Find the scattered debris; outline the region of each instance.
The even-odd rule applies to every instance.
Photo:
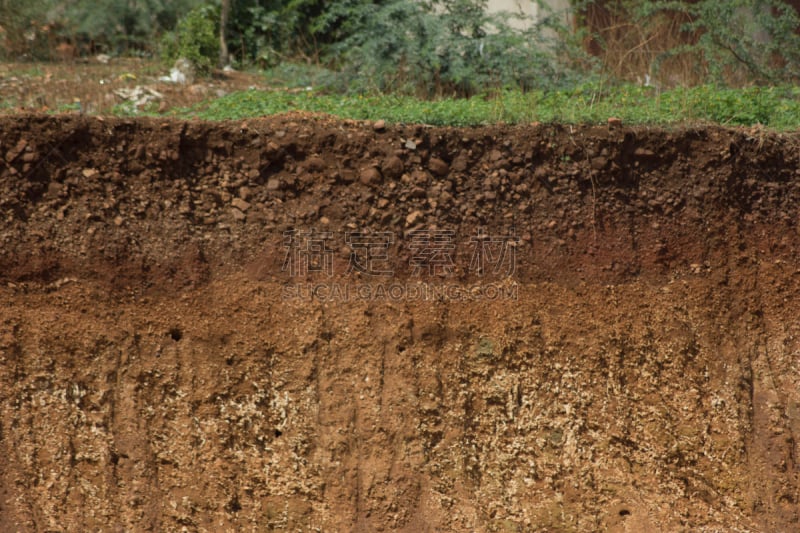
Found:
[[[150,103],[156,102],[160,102],[164,97],[161,93],[149,87],[136,85],[137,86],[131,89],[127,88],[121,88],[114,91],[114,94],[124,101],[130,102],[135,108],[140,108]]]
[[[158,81],[182,84],[193,84],[196,77],[196,69],[192,62],[184,58],[180,58],[175,63],[168,76],[161,76]]]

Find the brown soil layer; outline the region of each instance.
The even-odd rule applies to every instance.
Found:
[[[800,136],[710,128],[676,130],[545,126],[456,129],[365,124],[297,114],[232,123],[29,116],[0,119],[0,455],[0,531],[595,531],[800,530],[800,262]],[[328,272],[292,272],[287,260],[286,231],[329,231],[322,254]],[[353,231],[393,237],[381,265],[391,276],[349,272]],[[475,236],[512,236],[513,274],[474,271]],[[452,268],[417,271],[419,236],[450,230]],[[380,284],[456,288],[495,287],[503,297],[463,298],[449,291],[428,299],[377,293]],[[332,296],[332,286],[373,287],[368,298]]]

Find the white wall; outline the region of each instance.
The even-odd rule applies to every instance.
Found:
[[[530,17],[531,21],[535,21],[539,16],[539,7],[536,2],[528,0],[488,0],[488,8],[490,12],[502,11],[506,11],[523,14]],[[545,3],[555,12],[563,16],[566,14],[569,7],[569,0],[545,0]],[[525,26],[524,21],[513,21],[513,26]]]

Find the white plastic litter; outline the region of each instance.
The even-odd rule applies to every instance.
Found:
[[[161,93],[149,87],[141,86],[137,86],[133,88],[121,88],[114,91],[114,94],[123,100],[131,103],[138,108],[142,107],[152,102],[156,102],[161,101],[164,97]]]
[[[188,60],[183,58],[179,58],[171,70],[169,76],[163,76],[159,77],[159,81],[181,84],[190,84],[194,82],[195,76],[195,66]]]

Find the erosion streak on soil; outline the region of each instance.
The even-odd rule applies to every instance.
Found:
[[[462,129],[374,125],[299,114],[231,123],[29,116],[0,119],[0,454],[0,531],[202,531],[286,529],[336,531],[636,531],[717,530],[794,531],[800,528],[800,345],[799,296],[800,144],[798,135],[715,128],[664,130],[545,126]],[[354,258],[346,240],[365,230],[393,237],[374,264],[392,275],[380,277],[348,270]],[[499,272],[471,270],[480,237],[511,236],[513,255]],[[294,272],[287,265],[287,235],[313,231],[329,233],[324,250]],[[419,266],[420,236],[447,235],[449,263]],[[378,285],[418,288],[423,283],[452,290],[428,300],[375,294]],[[495,299],[454,298],[455,291],[491,285],[500,289]],[[332,287],[371,287],[371,298],[331,296]],[[304,288],[322,285],[326,291],[307,294]]]

